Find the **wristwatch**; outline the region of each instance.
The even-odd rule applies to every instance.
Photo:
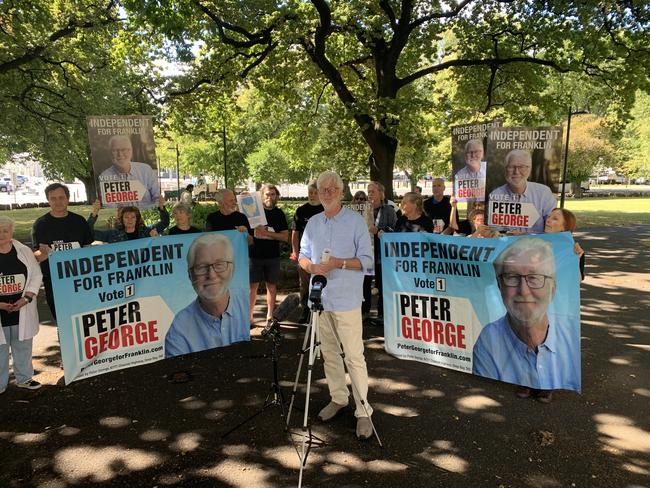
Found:
[[[23,298],[29,303],[31,303],[33,299],[34,298],[26,295],[24,295]]]
[[[344,270],[347,269],[347,262],[348,261],[344,260],[342,265],[342,269]]]

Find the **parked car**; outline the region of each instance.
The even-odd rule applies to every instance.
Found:
[[[13,186],[11,182],[11,178],[9,177],[4,177],[0,178],[0,192],[5,192],[9,193],[13,190]]]

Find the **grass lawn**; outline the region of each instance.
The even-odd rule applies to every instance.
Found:
[[[578,220],[578,229],[580,230],[592,227],[611,226],[617,226],[629,224],[650,224],[650,198],[620,197],[622,198],[588,198],[577,200],[568,198],[565,202],[566,208],[574,212]],[[34,221],[49,210],[46,208],[32,208],[7,211],[0,211],[0,215],[5,215],[14,219],[16,223],[14,237],[23,242],[28,242],[31,238],[31,229]],[[290,222],[296,207],[305,202],[280,202],[280,206],[286,213]],[[114,214],[107,210],[101,210],[97,224],[98,228],[105,228],[107,218]],[[72,211],[86,217],[90,214],[91,206],[87,205],[70,207]],[[213,211],[214,209],[207,207],[205,211]],[[465,211],[461,209],[461,216],[465,215]],[[197,214],[203,213],[198,210]]]
[[[577,217],[578,230],[593,227],[614,226],[618,226],[630,224],[650,224],[650,198],[644,197],[622,197],[618,198],[601,198],[565,199],[565,208],[575,213]]]

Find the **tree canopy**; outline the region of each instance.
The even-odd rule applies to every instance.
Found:
[[[399,139],[399,127],[412,111],[417,111],[408,95],[410,86],[427,78],[435,91],[436,74],[448,73],[462,99],[474,101],[461,105],[456,112],[470,118],[504,109],[520,120],[527,118],[532,105],[541,106],[539,118],[555,124],[544,109],[555,105],[548,83],[558,74],[573,73],[595,86],[614,88],[620,111],[629,111],[637,87],[647,89],[650,63],[647,43],[648,9],[646,2],[604,2],[497,0],[488,1],[416,2],[409,0],[293,1],[171,0],[162,9],[159,1],[145,0],[126,2],[132,15],[142,14],[151,25],[165,33],[180,58],[189,59],[193,43],[201,42],[202,50],[193,60],[193,69],[169,89],[171,94],[197,93],[209,85],[232,86],[244,80],[264,91],[283,95],[287,86],[301,86],[316,94],[329,87],[349,120],[353,121],[373,157],[369,175],[390,187]]]

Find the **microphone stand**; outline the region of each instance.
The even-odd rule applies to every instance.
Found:
[[[283,392],[279,384],[278,367],[278,350],[283,338],[279,329],[279,323],[268,333],[272,338],[271,356],[273,368],[273,380],[263,406],[256,412],[233,427],[221,436],[223,439],[243,426],[262,413],[270,407],[280,407],[281,411],[281,416],[285,417],[285,407],[286,403]]]

